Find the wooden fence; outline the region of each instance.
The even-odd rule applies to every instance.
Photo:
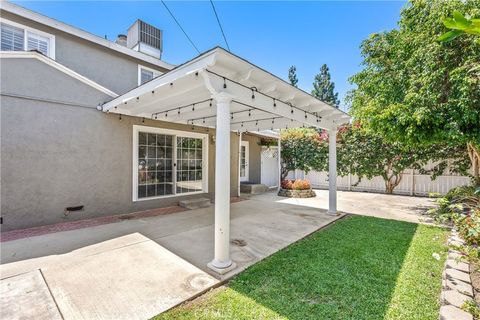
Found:
[[[447,193],[451,188],[459,186],[468,185],[470,182],[470,177],[451,174],[439,176],[432,181],[430,176],[420,174],[416,171],[408,169],[403,172],[401,182],[394,190],[394,194],[413,195],[426,196],[431,193],[438,193],[443,195]],[[358,181],[357,176],[351,175],[343,177],[337,177],[337,190],[360,191],[385,193],[385,185],[382,177],[376,177],[370,180],[364,179],[356,186],[352,186]],[[295,172],[290,172],[288,178],[291,179],[308,179],[313,188],[328,189],[328,172],[323,172],[311,171],[307,174],[297,169]]]

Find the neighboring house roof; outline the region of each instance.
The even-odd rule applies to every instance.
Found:
[[[174,66],[159,59],[155,58],[121,45],[80,29],[48,17],[9,2],[1,1],[0,4],[0,9],[28,19],[48,26],[55,29],[65,32],[115,51],[135,58],[146,62],[169,70],[175,67]]]
[[[50,58],[38,52],[34,51],[0,51],[0,58],[17,58],[36,59],[66,74],[108,95],[114,98],[118,96],[116,93],[87,78],[76,72],[70,69]]]

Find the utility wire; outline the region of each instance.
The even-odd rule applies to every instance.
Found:
[[[178,20],[177,20],[164,1],[165,0],[161,0],[162,4],[164,5],[166,9],[174,20],[178,26],[182,31],[186,37],[195,49],[196,50],[199,55],[200,53],[200,52],[198,48],[195,45],[184,29],[183,29]]]
[[[230,53],[230,48],[226,38],[226,36],[224,32],[223,28],[220,21],[216,10],[214,5],[213,0],[210,0],[211,5],[213,9],[215,15],[219,26],[225,42],[228,50]]]

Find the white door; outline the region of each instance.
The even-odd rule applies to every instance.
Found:
[[[249,181],[249,167],[248,163],[249,159],[249,142],[247,141],[241,141],[240,154],[240,181]]]
[[[261,183],[269,187],[274,187],[278,186],[279,176],[278,177],[279,172],[278,167],[278,147],[262,147],[261,156]]]

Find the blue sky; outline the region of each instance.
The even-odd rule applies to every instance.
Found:
[[[277,75],[286,79],[289,66],[296,65],[299,79],[299,86],[310,93],[314,76],[324,62],[329,66],[334,82],[342,100],[351,86],[348,82],[348,78],[361,69],[360,42],[372,33],[388,30],[396,27],[401,8],[405,5],[405,1],[355,1],[349,2],[345,1],[289,2],[282,1],[254,2],[217,1],[215,4],[232,52]],[[194,49],[159,1],[116,2],[112,1],[55,2],[35,1],[31,2],[17,1],[17,4],[103,37],[114,40],[119,33],[124,33],[135,20],[139,18],[162,29],[164,33],[164,47],[163,60],[175,64],[179,64],[197,55]],[[226,47],[209,2],[203,1],[166,1],[169,7],[201,52],[218,45]]]

